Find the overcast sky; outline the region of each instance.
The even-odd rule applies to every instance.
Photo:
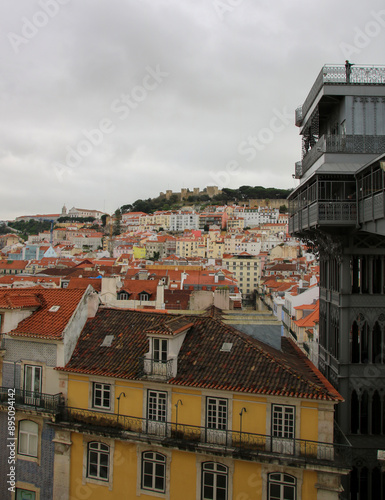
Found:
[[[383,0],[326,0],[319,2],[303,0],[4,0],[0,3],[1,59],[0,219],[11,219],[22,214],[59,213],[62,206],[113,211],[121,205],[158,195],[161,190],[213,186],[236,188],[243,185],[294,188],[297,181],[293,180],[294,163],[301,159],[301,143],[294,122],[294,110],[303,102],[324,63],[344,64],[346,58],[357,64],[384,65],[385,7]]]

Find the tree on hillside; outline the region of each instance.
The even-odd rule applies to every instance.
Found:
[[[114,222],[113,233],[114,236],[121,234],[121,224],[122,214],[120,209],[117,209],[114,214],[115,220]]]

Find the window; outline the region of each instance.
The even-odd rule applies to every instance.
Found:
[[[149,301],[149,295],[146,293],[141,293],[140,296],[140,301]]]
[[[290,439],[294,438],[295,407],[289,406],[273,405],[273,416],[272,435],[275,437],[281,437]]]
[[[287,474],[279,473],[270,473],[268,476],[268,500],[296,500],[296,478]]]
[[[19,423],[18,450],[19,454],[35,457],[37,457],[38,453],[38,424],[32,421],[28,420],[21,420]]]
[[[166,339],[162,339],[154,338],[153,341],[153,359],[158,362],[167,361],[167,341]]]
[[[24,400],[25,404],[40,405],[40,400],[39,396],[34,393],[41,393],[42,371],[42,366],[25,365],[24,370]]]
[[[109,481],[109,446],[106,445],[100,442],[89,442],[88,447],[87,478],[97,479],[105,481]]]
[[[209,429],[213,429],[226,430],[227,426],[227,407],[228,399],[222,399],[207,397],[207,407],[206,424]]]
[[[35,492],[33,491],[22,489],[17,488],[16,490],[16,494],[15,499],[18,500],[35,500],[36,496]]]
[[[119,292],[117,299],[120,300],[128,300],[129,298],[129,294],[126,292],[121,292],[120,294]]]
[[[295,419],[295,407],[291,406],[273,405],[272,418],[272,451],[279,453],[294,454]]]
[[[108,384],[93,382],[93,389],[92,406],[95,408],[110,409],[111,399],[111,386]]]
[[[149,390],[148,393],[148,397],[147,418],[150,420],[162,422],[166,422],[167,412],[167,393]]]
[[[226,500],[228,491],[228,468],[224,465],[212,462],[206,462],[202,464],[202,500]]]
[[[160,453],[152,452],[142,452],[142,483],[141,485],[142,489],[150,490],[165,493],[166,466],[166,457]]]

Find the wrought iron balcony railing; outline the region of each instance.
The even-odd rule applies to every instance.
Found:
[[[14,406],[19,409],[24,408],[33,409],[36,411],[45,412],[55,414],[59,413],[60,409],[64,402],[64,399],[62,393],[54,394],[48,394],[20,389],[16,389],[5,387],[0,387],[0,404],[6,405],[12,400]]]
[[[385,66],[362,66],[354,65],[351,69],[350,74],[350,78],[347,79],[345,65],[325,65],[321,70],[305,101],[298,116],[301,120],[296,124],[301,127],[302,118],[305,117],[318,93],[324,85],[380,85],[385,83]]]
[[[357,205],[355,201],[349,202],[322,202],[314,203],[296,211],[293,210],[293,214],[289,220],[289,233],[297,233],[315,226],[321,225],[324,226],[347,226],[351,227],[355,225],[357,220]]]
[[[175,375],[174,364],[177,362],[176,359],[169,359],[164,361],[152,358],[140,357],[139,360],[139,371],[140,377],[144,377],[148,376],[167,380],[171,378]]]
[[[91,410],[69,407],[63,407],[61,413],[55,421],[62,425],[77,424],[78,431],[83,424],[85,429],[103,432],[109,435],[118,435],[127,439],[149,440],[149,438],[169,446],[174,445],[182,448],[213,449],[251,458],[258,455],[272,458],[277,457],[300,460],[310,463],[340,466],[347,466],[350,459],[350,446],[345,444],[327,443],[293,438],[289,439],[282,437],[223,429],[214,429],[210,428],[163,421],[156,421],[137,417],[99,412]]]
[[[315,163],[315,161],[325,153],[363,154],[380,154],[385,152],[385,135],[380,135],[376,136],[372,135],[337,135],[332,134],[328,135],[322,135],[314,145],[312,148],[305,152],[301,163],[301,176]]]

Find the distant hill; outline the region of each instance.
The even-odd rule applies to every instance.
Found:
[[[261,186],[242,186],[236,189],[223,188],[218,194],[211,196],[207,193],[197,195],[187,192],[186,198],[182,200],[176,193],[167,198],[163,195],[153,198],[149,198],[145,200],[141,199],[136,200],[134,203],[123,205],[120,209],[122,213],[131,212],[139,212],[152,213],[159,210],[176,210],[183,206],[190,205],[193,207],[202,206],[209,204],[213,204],[220,205],[225,204],[244,203],[251,199],[268,200],[286,199],[292,190],[288,190],[276,188],[265,188]]]

